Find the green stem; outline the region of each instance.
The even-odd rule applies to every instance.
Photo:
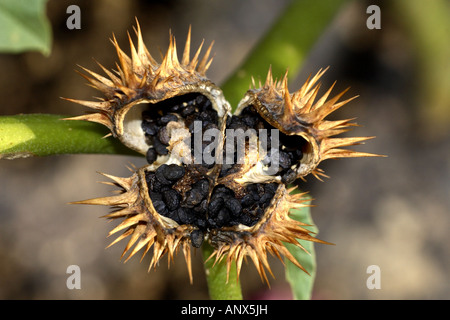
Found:
[[[289,78],[294,77],[298,72],[311,49],[330,22],[338,10],[346,0],[324,0],[318,1],[302,0],[298,0],[291,3],[269,31],[253,50],[242,65],[237,70],[221,87],[228,101],[235,109],[244,92],[249,88],[252,76],[257,82],[260,80],[264,82],[270,65],[273,73],[272,74],[279,79],[283,76],[287,69],[289,69]]]
[[[209,244],[205,243],[202,247],[202,254],[205,262],[204,265],[210,297],[213,300],[242,300],[242,295],[240,283],[237,277],[236,267],[233,263],[230,269],[228,283],[227,280],[227,269],[225,259],[219,262],[214,265],[214,259],[207,260],[213,252],[213,248]]]
[[[60,154],[76,154],[80,153],[85,154],[91,153],[106,154],[118,154],[137,155],[117,141],[117,139],[109,138],[101,139],[110,132],[104,127],[98,124],[82,121],[71,121],[60,120],[65,117],[60,115],[38,114],[29,114],[25,115],[0,116],[0,159],[13,159],[34,156],[44,156]]]
[[[393,16],[397,17],[396,22],[403,26],[413,49],[415,61],[414,67],[417,71],[417,90],[411,90],[412,99],[418,107],[420,123],[425,125],[422,129],[424,134],[443,136],[447,136],[450,123],[450,90],[448,90],[450,81],[450,44],[448,40],[450,36],[450,21],[449,17],[450,3],[445,0],[437,0],[431,1],[425,5],[422,1],[397,0],[389,3]]]

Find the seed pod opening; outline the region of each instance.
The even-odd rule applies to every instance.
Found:
[[[258,147],[253,149],[258,153],[258,158],[254,157],[253,161],[253,165],[249,165],[244,176],[238,180],[240,183],[247,182],[266,182],[275,181],[287,184],[293,183],[298,177],[298,172],[302,171],[301,166],[308,162],[310,157],[314,154],[308,135],[303,133],[293,134],[285,130],[280,130],[278,126],[273,126],[266,118],[262,116],[260,100],[249,99],[241,103],[232,118],[229,127],[236,128],[243,131],[252,133],[252,136]],[[249,149],[244,151],[251,152]]]
[[[136,121],[136,125],[133,131],[138,132],[143,143],[141,153],[146,154],[148,163],[158,165],[165,163],[189,164],[202,162],[203,157],[200,156],[204,148],[196,152],[193,147],[197,145],[196,136],[201,140],[206,130],[217,130],[219,137],[224,130],[228,109],[228,104],[219,104],[221,91],[216,90],[214,94],[209,93],[191,92],[174,96],[155,103],[151,102],[142,102],[134,107],[133,116]],[[215,162],[215,158],[207,162],[212,166]],[[132,123],[125,118],[125,123]],[[214,85],[209,84],[209,89]]]
[[[119,59],[118,70],[114,73],[99,64],[109,78],[104,77],[90,70],[82,68],[89,75],[81,74],[89,81],[92,86],[102,92],[105,96],[100,102],[66,99],[91,108],[94,112],[86,115],[70,118],[70,120],[83,120],[101,123],[109,128],[113,136],[118,138],[126,146],[146,156],[149,148],[155,147],[148,135],[153,131],[143,123],[150,115],[157,114],[159,118],[173,114],[178,115],[179,120],[172,130],[188,128],[183,122],[183,110],[174,111],[173,109],[184,104],[194,105],[194,111],[202,107],[209,109],[205,111],[210,117],[213,113],[217,120],[215,124],[220,128],[224,127],[226,119],[231,109],[229,104],[225,99],[221,90],[206,78],[205,74],[213,59],[209,59],[212,44],[207,50],[203,57],[199,60],[203,42],[191,60],[190,55],[190,29],[181,61],[178,60],[175,38],[170,34],[169,47],[161,63],[157,62],[150,54],[143,41],[139,24],[136,31],[137,37],[137,50],[129,36],[131,52],[131,58],[121,50],[115,38],[112,41]],[[157,142],[156,149],[162,152],[156,155],[156,159],[160,155],[164,156],[164,147]],[[166,158],[159,162],[167,162]],[[185,114],[190,111],[184,110]]]
[[[348,131],[357,124],[350,122],[354,119],[349,119],[333,121],[324,119],[330,114],[355,98],[353,97],[343,101],[338,101],[348,89],[327,100],[334,86],[331,86],[323,96],[316,100],[320,85],[316,84],[327,69],[318,72],[314,77],[310,77],[299,90],[293,93],[289,93],[286,73],[283,79],[279,81],[273,79],[270,69],[264,85],[249,90],[239,104],[235,114],[241,114],[250,108],[254,109],[267,125],[279,130],[280,154],[283,156],[278,159],[286,158],[281,152],[287,152],[292,164],[288,171],[281,171],[281,180],[286,183],[291,183],[297,178],[302,178],[311,173],[320,179],[320,176],[327,176],[317,167],[322,160],[335,158],[377,156],[373,154],[342,149],[340,147],[356,145],[374,137],[362,137],[334,138],[332,137]]]

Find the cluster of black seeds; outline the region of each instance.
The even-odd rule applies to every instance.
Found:
[[[206,229],[206,220],[207,198],[209,191],[209,183],[207,179],[203,179],[199,180],[192,185],[190,190],[183,194],[174,187],[179,180],[185,176],[185,168],[174,164],[170,165],[163,164],[154,172],[146,172],[146,181],[150,198],[155,209],[158,213],[175,221],[181,225],[191,224],[196,226],[201,230]]]
[[[146,179],[149,195],[155,210],[161,215],[169,218],[181,225],[193,225],[198,228],[191,235],[191,242],[196,248],[202,244],[205,232],[209,230],[224,227],[229,227],[240,224],[252,226],[259,221],[275,194],[278,184],[274,183],[266,184],[252,184],[247,186],[245,194],[242,198],[237,198],[232,190],[222,185],[215,186],[209,199],[210,185],[208,179],[200,179],[193,183],[190,189],[185,192],[180,192],[176,187],[177,183],[184,177],[186,170],[183,166],[162,164],[155,172],[146,172]]]
[[[257,223],[263,215],[265,211],[269,206],[274,196],[278,186],[275,182],[268,184],[251,184],[246,187],[245,194],[242,198],[237,198],[232,190],[223,186],[218,186],[213,190],[208,208],[208,225],[212,228],[230,227],[234,225],[241,224],[251,227]]]
[[[281,176],[282,182],[286,184],[294,183],[296,177],[296,170],[300,164],[300,162],[303,157],[303,150],[307,144],[306,140],[301,137],[294,135],[290,136],[279,131],[279,138],[278,149],[274,149],[278,156],[278,171],[276,175]],[[262,161],[266,165],[271,165],[272,157],[271,132],[272,126],[263,119],[256,111],[252,105],[243,110],[239,116],[234,116],[229,119],[227,123],[227,129],[241,129],[245,132],[249,129],[254,129],[257,135],[260,129],[265,129],[267,134],[267,142],[265,147],[268,152],[267,157]],[[239,170],[239,165],[240,159],[237,159],[237,150],[235,149],[233,164],[223,164],[221,172],[221,176],[225,176]],[[224,159],[226,159],[226,149],[224,149]]]
[[[201,94],[185,94],[187,95],[177,96],[155,104],[149,104],[149,108],[142,112],[142,128],[148,143],[152,147],[148,149],[146,157],[149,164],[153,163],[159,155],[167,155],[170,138],[166,127],[169,122],[183,120],[186,127],[192,135],[198,134],[202,137],[205,130],[213,128],[218,128],[218,117],[217,113],[212,107],[211,101],[205,96]],[[192,155],[199,154],[203,154],[203,151],[207,144],[203,142],[202,150],[196,150],[201,153],[194,153],[194,139],[191,139],[191,145]],[[203,164],[211,168],[214,164]],[[198,127],[201,131],[194,132]]]
[[[207,233],[211,230],[241,225],[251,227],[260,221],[267,209],[271,204],[279,184],[275,183],[258,183],[247,185],[237,193],[224,185],[214,185],[217,178],[224,177],[240,170],[242,159],[237,159],[237,148],[235,144],[232,164],[222,164],[220,171],[208,170],[216,166],[215,162],[205,163],[204,155],[205,149],[213,141],[204,141],[203,136],[207,129],[219,129],[218,113],[213,109],[210,101],[205,95],[192,93],[168,99],[149,106],[142,114],[143,119],[142,127],[149,145],[147,160],[151,165],[158,156],[168,154],[169,136],[167,125],[172,121],[182,122],[191,134],[191,151],[195,164],[170,165],[162,164],[153,172],[146,172],[146,180],[151,201],[158,214],[171,219],[181,225],[191,225],[196,228],[190,234],[192,246],[200,247]],[[279,147],[271,151],[278,153],[279,165],[276,175],[280,175],[284,184],[292,183],[296,177],[295,170],[303,156],[306,140],[297,136],[289,136],[279,132]],[[266,129],[267,137],[267,151],[271,149],[271,126],[257,113],[252,105],[243,110],[239,116],[227,118],[226,129],[242,129],[244,133],[250,128],[258,136],[260,129]],[[273,158],[270,151],[264,161],[264,165],[270,165]],[[200,145],[196,139],[196,135],[202,137]],[[199,162],[198,155],[202,157],[203,162]],[[224,148],[224,159],[226,159],[226,148]]]

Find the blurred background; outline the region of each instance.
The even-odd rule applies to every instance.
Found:
[[[350,1],[344,5],[315,45],[296,80],[290,82],[291,90],[298,89],[308,75],[322,67],[331,66],[323,78],[325,88],[337,80],[336,92],[350,86],[350,94],[360,96],[334,115],[338,119],[357,117],[359,125],[351,134],[357,136],[377,136],[357,150],[387,155],[387,158],[331,160],[320,165],[331,178],[321,182],[310,177],[304,187],[315,198],[312,216],[320,231],[318,237],[336,245],[316,245],[318,267],[313,299],[450,299],[450,235],[449,231],[450,219],[450,69],[449,65],[450,29],[435,19],[432,4],[412,0],[409,7],[394,1]],[[194,284],[190,286],[183,256],[179,255],[168,270],[165,258],[157,269],[147,273],[149,255],[140,264],[138,256],[123,264],[119,259],[125,242],[104,250],[112,240],[105,237],[113,225],[99,218],[110,211],[105,207],[67,205],[72,201],[108,195],[113,188],[96,182],[103,180],[98,171],[119,176],[129,176],[127,164],[144,165],[144,159],[121,156],[87,155],[66,155],[60,156],[0,161],[0,299],[208,299],[200,251],[193,259]],[[126,37],[138,16],[146,43],[155,57],[167,48],[170,28],[175,35],[179,46],[183,46],[189,25],[192,25],[193,47],[197,48],[203,38],[209,43],[214,40],[214,61],[208,73],[209,78],[220,85],[237,69],[251,50],[279,17],[290,2],[286,0],[173,1],[76,1],[81,10],[81,30],[68,30],[66,9],[73,1],[49,0],[47,10],[54,36],[51,54],[47,57],[35,52],[19,54],[0,54],[0,114],[39,113],[78,115],[86,111],[83,107],[60,100],[60,96],[87,100],[98,94],[74,70],[79,65],[100,72],[92,58],[113,69],[116,57],[109,39],[113,32],[126,52],[128,44]],[[244,298],[263,299],[288,299],[292,297],[284,277],[283,265],[273,258],[272,266],[276,279],[271,280],[271,291],[263,284],[251,262],[244,266],[241,279]],[[76,264],[81,268],[81,290],[70,290],[66,288],[67,266]],[[381,8],[381,29],[368,30],[366,9],[372,3]],[[381,289],[369,290],[366,285],[369,265],[378,265],[381,271]],[[449,2],[438,2],[446,5],[436,14],[450,16]]]

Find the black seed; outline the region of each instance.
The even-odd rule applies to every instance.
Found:
[[[202,244],[204,239],[204,235],[202,231],[198,229],[191,232],[190,237],[192,245],[196,248],[199,248]]]
[[[196,189],[192,189],[187,192],[186,193],[186,198],[184,202],[185,205],[189,207],[192,207],[198,204],[202,201],[203,197],[203,196],[200,190]]]
[[[220,227],[226,225],[230,220],[230,215],[229,211],[224,208],[222,208],[219,212],[215,221],[216,221],[216,224]]]
[[[145,133],[145,134],[153,136],[158,132],[159,126],[156,125],[153,121],[151,122],[143,121],[141,127],[142,125],[142,128]]]
[[[175,112],[180,111],[178,110],[182,107],[181,106],[177,104],[173,106],[170,108],[170,111]]]
[[[212,107],[212,104],[210,100],[208,99],[207,98],[202,107],[203,110],[207,110],[208,108]]]
[[[161,193],[170,189],[171,189],[171,185],[162,185],[160,191]]]
[[[293,183],[296,179],[296,172],[294,171],[295,170],[289,169],[286,173],[282,175],[281,179],[284,184],[288,184]]]
[[[218,128],[217,124],[213,123],[209,123],[205,128],[205,130],[214,129],[218,129]]]
[[[173,211],[168,212],[168,214],[166,216],[171,219],[177,222],[177,223],[181,223],[180,222],[178,218],[177,210]]]
[[[234,198],[231,198],[226,201],[225,202],[225,206],[230,210],[232,214],[236,216],[237,215],[242,211],[242,207],[240,202],[238,199]]]
[[[157,155],[156,150],[153,148],[149,148],[147,151],[146,155],[146,159],[149,164],[152,164],[155,160],[156,162]]]
[[[162,188],[164,185],[155,178],[153,179],[152,180],[150,186],[152,191],[153,190],[155,192],[161,192]]]
[[[278,188],[278,184],[274,183],[268,183],[270,184],[265,184],[264,187],[266,192],[268,192],[275,193]]]
[[[202,95],[198,95],[195,99],[195,103],[199,105],[203,105],[206,101],[207,99],[206,97]]]
[[[259,201],[260,197],[258,193],[259,192],[253,191],[249,194],[252,196],[254,200],[255,201]]]
[[[246,215],[241,215],[237,221],[236,222],[243,224],[247,226],[251,226],[252,222],[252,218],[251,220],[250,216]]]
[[[257,191],[260,196],[262,196],[265,192],[264,188],[264,184],[256,184]]]
[[[195,225],[198,226],[198,227],[203,229],[206,228],[207,223],[206,219],[202,218],[200,218],[196,220]]]
[[[230,195],[232,194],[232,191],[228,188],[222,185],[221,185],[216,188],[215,187],[215,192]]]
[[[153,139],[153,147],[154,147],[156,152],[160,155],[166,155],[168,154],[168,150],[166,146],[167,145],[162,144],[159,140],[160,139]]]
[[[154,207],[157,212],[162,215],[166,215],[168,212],[168,210],[165,204],[162,200],[155,200],[157,201],[152,201]]]
[[[224,203],[229,197],[230,199],[230,195],[228,193],[220,192],[214,192],[211,197],[211,200],[219,199],[220,198],[224,200]]]
[[[168,180],[166,177],[166,171],[169,165],[163,164],[155,171],[155,174],[156,178],[161,184],[168,185],[172,184],[172,181]]]
[[[279,154],[279,166],[284,169],[288,169],[291,165],[291,161],[289,155],[285,152],[280,151]]]
[[[224,201],[223,198],[219,197],[218,198],[212,199],[209,204],[208,209],[210,214],[216,214],[223,206]]]
[[[257,184],[249,184],[246,188],[248,192],[257,192]]]
[[[186,213],[185,208],[179,207],[181,208],[178,208],[176,212],[177,212],[178,220],[180,224],[187,224],[188,216],[187,211]]]
[[[177,209],[177,211],[178,219],[180,224],[190,224],[194,222],[195,221],[194,216],[188,208],[183,208],[181,207]]]
[[[255,201],[252,195],[250,194],[248,194],[244,196],[241,200],[241,205],[244,207],[248,207],[254,204],[255,202]]]
[[[163,173],[165,178],[172,181],[176,181],[180,179],[184,176],[185,172],[185,171],[184,167],[176,165],[177,164],[171,164],[166,167]]]
[[[208,218],[207,223],[210,228],[216,228],[217,226],[217,224],[215,220],[211,218]]]
[[[162,116],[159,120],[159,122],[163,125],[165,125],[172,121],[177,121],[178,119],[178,117],[174,114],[169,114]]]
[[[202,202],[198,205],[194,207],[194,211],[198,214],[205,215],[207,211],[208,205],[208,203],[206,199],[202,201],[200,201]]]
[[[179,207],[180,201],[180,197],[181,197],[178,193],[178,192],[172,189],[170,189],[163,192],[162,193],[162,197],[167,207],[170,211],[174,211],[175,210]]]
[[[204,123],[207,122],[212,122],[213,118],[212,114],[211,113],[206,111],[202,111],[199,115],[199,117]],[[205,124],[202,126],[206,126]]]
[[[186,107],[182,109],[181,114],[182,116],[186,118],[188,116],[193,114],[194,112],[195,114],[195,107],[191,105],[190,105],[186,106]]]
[[[155,173],[151,173],[146,176],[146,181],[149,187],[150,192],[152,197],[155,192],[155,194],[161,191],[162,184],[160,183],[156,177]],[[152,192],[153,190],[154,192],[154,193]]]
[[[206,163],[205,161],[202,161],[202,166],[206,168],[207,169],[212,169],[215,165],[215,163],[214,162],[210,163]]]
[[[259,203],[262,204],[268,205],[273,197],[274,195],[274,194],[270,192],[267,192],[260,198]]]
[[[150,190],[149,194],[152,201],[155,201],[162,200],[162,196],[161,193]]]
[[[271,151],[269,150],[266,155],[262,161],[262,164],[265,165],[269,165],[271,162],[272,161],[271,156]]]

